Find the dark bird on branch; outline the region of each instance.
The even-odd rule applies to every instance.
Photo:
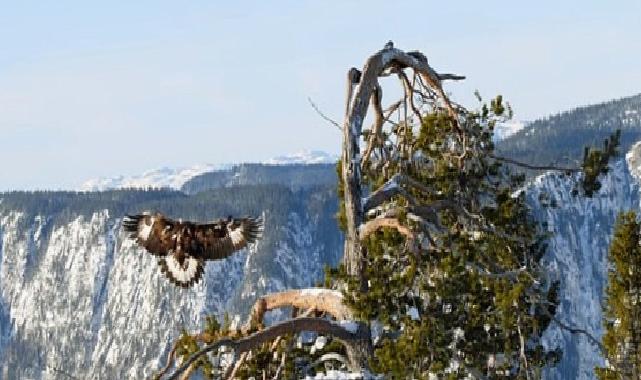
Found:
[[[123,227],[130,237],[152,254],[159,257],[160,270],[176,285],[185,288],[189,287],[201,280],[204,269],[204,262],[208,260],[221,260],[261,238],[263,231],[263,218],[243,218],[235,219],[231,217],[210,222],[202,223],[170,219],[159,213],[153,213],[146,212],[138,215],[127,215],[123,220]]]

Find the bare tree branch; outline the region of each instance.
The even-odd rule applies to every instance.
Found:
[[[275,375],[273,376],[273,380],[278,380],[280,377],[281,372],[284,367],[285,367],[287,356],[287,352],[283,352],[282,355],[281,361],[278,368],[277,369]]]
[[[228,380],[233,380],[240,369],[242,365],[246,359],[248,355],[249,351],[246,351],[241,354],[239,358],[234,364],[234,366],[230,365],[231,372],[230,373],[225,375],[224,378]]]
[[[265,312],[279,308],[291,306],[299,309],[323,311],[331,315],[338,320],[344,320],[351,319],[351,312],[349,308],[343,304],[343,295],[338,291],[321,288],[309,288],[307,289],[300,289],[268,294],[258,299],[255,303],[250,314],[250,325],[258,326],[262,326],[262,320]]]
[[[366,147],[361,166],[362,170],[366,168],[368,161],[373,149],[376,142],[382,140],[382,127],[385,122],[386,118],[383,113],[381,105],[382,97],[382,88],[378,85],[375,92],[373,93],[371,102],[374,108],[375,114],[375,120],[373,125],[370,131],[370,135],[368,139],[368,143]]]
[[[317,114],[340,130],[341,130],[341,126],[335,121],[324,114],[313,101],[309,96],[307,99],[311,106],[316,112]]]
[[[567,331],[573,334],[582,334],[587,337],[589,341],[597,347],[605,357],[606,350],[602,343],[586,330],[581,328],[573,327],[561,321],[555,316],[551,315],[545,308],[542,308],[548,317],[550,317],[558,326]]]
[[[159,380],[169,369],[174,363],[175,359],[175,354],[178,346],[181,340],[176,340],[172,346],[171,350],[168,354],[165,366],[153,376],[153,380]],[[197,333],[190,336],[196,341],[199,342],[205,342],[203,343],[211,342],[215,337],[208,333]]]
[[[153,380],[159,380],[169,369],[173,364],[174,363],[175,355],[176,350],[180,340],[176,340],[172,346],[172,347],[168,355],[165,366],[158,372],[153,376]]]
[[[422,118],[421,114],[417,107],[414,105],[413,87],[410,82],[406,74],[403,70],[398,70],[397,74],[403,85],[406,100],[408,101],[413,112],[415,117],[416,117],[418,122],[420,122]]]
[[[522,335],[521,323],[520,314],[517,318],[517,331],[519,336],[520,352],[519,357],[520,355],[520,360],[522,361],[525,368],[525,372],[526,378],[528,380],[530,380],[529,367],[527,358],[525,350],[526,349],[525,344],[525,340],[523,334]]]
[[[443,80],[456,80],[456,81],[465,79],[465,76],[463,76],[455,74],[443,73],[444,74],[439,73],[438,75],[437,73],[438,78],[442,81]]]
[[[380,229],[385,227],[392,228],[396,229],[399,233],[405,236],[408,241],[413,242],[415,239],[414,233],[406,226],[402,225],[397,218],[375,218],[362,225],[360,229],[360,235],[361,239],[365,239],[371,234]]]
[[[196,361],[202,356],[221,347],[228,347],[234,350],[235,355],[248,351],[264,343],[286,334],[299,333],[303,331],[312,331],[323,334],[328,334],[332,335],[336,338],[345,342],[361,342],[370,340],[370,334],[367,328],[360,324],[355,332],[349,330],[338,323],[318,318],[298,318],[279,323],[243,338],[235,340],[227,338],[218,341],[203,348],[195,353],[186,360],[181,365],[167,380],[175,380]]]
[[[378,189],[370,194],[363,202],[363,209],[365,212],[379,206],[393,197],[397,195],[402,195],[407,199],[410,204],[415,205],[417,204],[411,195],[400,186],[403,184],[407,184],[426,191],[428,189],[423,185],[407,176],[400,174],[396,174]]]
[[[497,156],[493,154],[488,154],[488,156],[499,161],[504,162],[515,165],[521,167],[534,170],[550,170],[567,172],[572,173],[581,171],[581,168],[573,167],[562,167],[551,165],[545,165],[541,166],[537,165],[533,165],[514,160],[509,158]]]
[[[197,366],[195,362],[193,362],[187,369],[183,374],[180,379],[181,380],[188,380],[197,368]]]

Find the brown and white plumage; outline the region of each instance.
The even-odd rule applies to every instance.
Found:
[[[159,264],[163,273],[176,285],[183,287],[188,287],[198,282],[201,278],[204,271],[204,261],[209,260],[218,260],[223,259],[254,242],[262,236],[263,228],[263,218],[230,218],[204,223],[197,223],[186,221],[170,219],[159,213],[144,213],[137,215],[127,215],[123,220],[123,227],[126,232],[150,253],[159,257]]]

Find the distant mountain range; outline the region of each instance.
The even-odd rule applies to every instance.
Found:
[[[173,168],[165,167],[148,171],[140,175],[130,176],[121,176],[107,177],[87,180],[79,188],[80,191],[101,191],[117,189],[136,189],[169,188],[179,190],[191,179],[202,174],[206,173],[230,170],[239,164],[198,164],[193,166],[184,168]],[[338,156],[321,151],[313,150],[311,151],[302,151],[289,155],[283,155],[272,158],[260,163],[266,165],[295,165],[318,164],[333,164],[337,162]]]
[[[562,165],[573,165],[581,159],[584,146],[600,146],[605,138],[618,129],[622,129],[621,144],[621,151],[625,152],[637,141],[641,138],[641,94],[598,104],[581,107],[530,122],[516,120],[498,124],[495,128],[495,141],[498,154],[532,164],[543,165],[553,164]],[[268,165],[334,164],[339,156],[316,150],[310,150],[275,157],[262,162],[247,164],[199,164],[184,168],[172,168],[166,167],[148,171],[140,175],[107,177],[87,180],[79,187],[80,191],[99,191],[130,188],[146,189],[153,188],[169,188],[179,190],[192,179],[208,173],[223,172],[234,172],[234,167],[259,164]],[[229,184],[235,183],[232,179],[228,179]]]
[[[573,165],[582,160],[584,146],[591,146],[601,147],[604,139],[611,135],[616,129],[621,129],[621,152],[627,152],[634,143],[641,139],[641,94],[598,104],[580,107],[528,123],[525,127],[497,143],[497,154],[528,163],[540,165],[556,164],[561,165]]]
[[[626,153],[636,141],[641,140],[641,94],[593,105],[585,106],[540,119],[532,122],[514,121],[498,124],[495,129],[495,139],[497,154],[535,165],[574,165],[581,160],[584,146],[601,146],[604,140],[616,130],[621,128],[621,151]],[[118,176],[86,180],[80,187],[80,191],[101,191],[114,189],[135,188],[143,189],[160,188],[182,189],[190,180],[211,173],[224,172],[228,174],[215,175],[221,178],[232,172],[239,173],[232,168],[258,164],[279,166],[284,165],[332,164],[338,160],[338,156],[321,151],[312,150],[279,156],[258,163],[246,164],[200,164],[185,168],[163,168],[152,170],[136,176]],[[228,178],[228,184],[241,183],[232,179]],[[528,174],[538,174],[532,171]]]

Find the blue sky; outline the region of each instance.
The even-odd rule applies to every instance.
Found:
[[[177,167],[200,163],[221,163],[259,160],[308,148],[338,153],[341,134],[317,116],[306,101],[310,96],[326,113],[340,120],[346,69],[361,66],[367,57],[391,38],[398,48],[423,51],[437,70],[467,75],[466,82],[447,84],[447,89],[457,101],[473,106],[473,92],[476,88],[487,97],[502,93],[512,104],[518,119],[530,120],[569,108],[641,92],[641,1],[500,1],[313,1],[217,1],[56,2],[0,1],[0,159],[3,163],[0,189],[74,188],[90,177],[128,175],[163,166]]]

